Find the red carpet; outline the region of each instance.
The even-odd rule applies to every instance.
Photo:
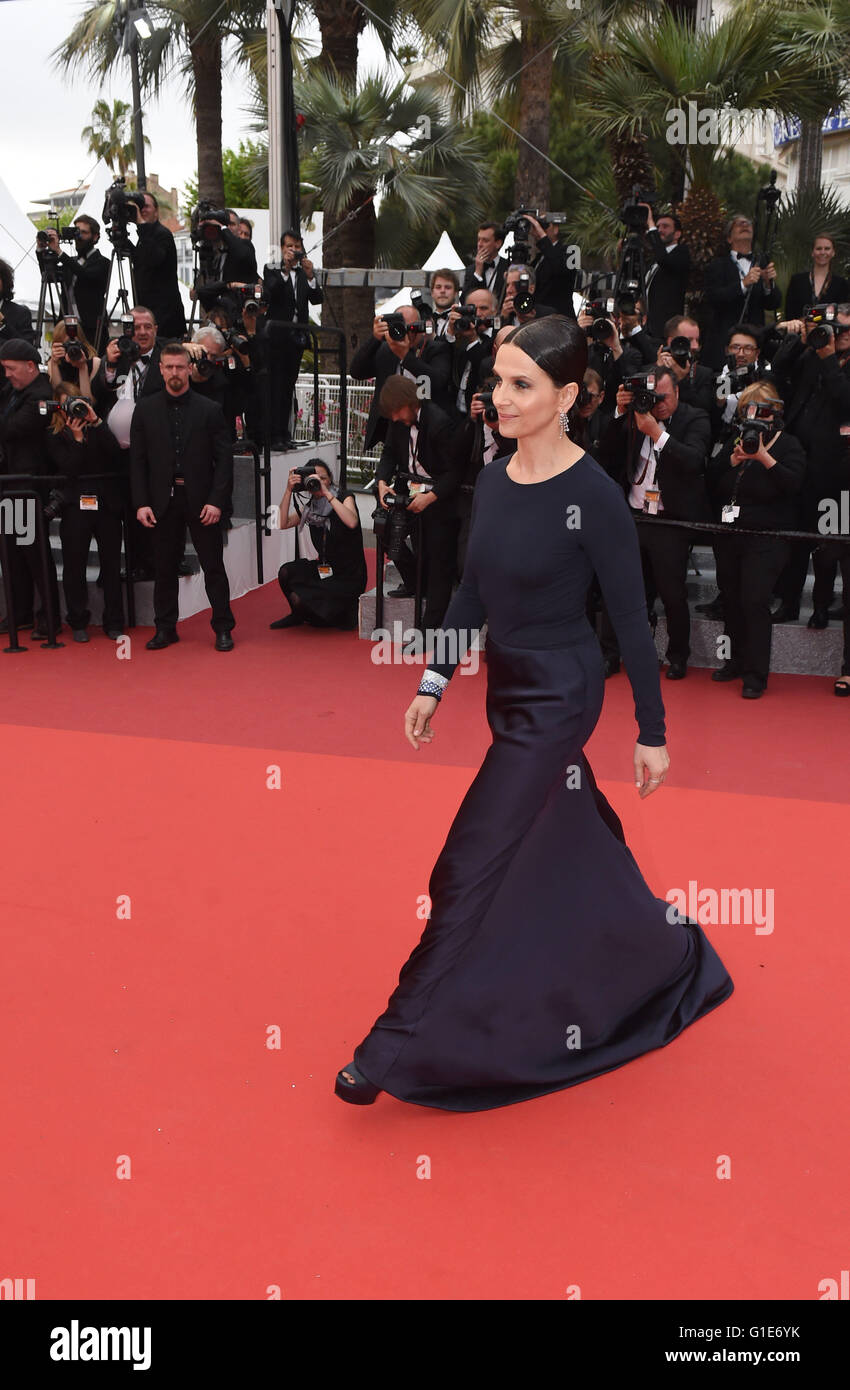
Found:
[[[285,1299],[562,1299],[577,1284],[584,1299],[810,1299],[848,1264],[846,982],[850,957],[844,896],[850,710],[825,680],[778,676],[758,704],[696,672],[665,687],[673,768],[666,788],[643,804],[628,779],[635,730],[625,676],[608,682],[605,712],[588,752],[645,875],[660,897],[676,886],[772,888],[773,933],[745,925],[705,926],[735,981],[734,997],[667,1047],[587,1084],[503,1110],[461,1116],[402,1104],[386,1096],[361,1111],[332,1096],[333,1077],[379,1012],[423,926],[416,907],[453,815],[489,741],[483,711],[484,675],[457,677],[437,718],[435,743],[415,753],[402,737],[402,714],[415,689],[417,668],[375,666],[355,634],[267,630],[283,606],[273,585],[237,603],[236,651],[216,654],[204,615],[183,624],[178,647],[148,654],[140,631],[125,662],[107,641],[0,658],[3,685],[4,904],[2,1221],[5,1275],[35,1278],[37,1298],[265,1299],[276,1284]],[[271,765],[280,766],[280,790],[266,786]],[[271,1028],[280,1028],[281,1048],[266,1046]],[[732,1177],[715,1176],[726,1154]]]

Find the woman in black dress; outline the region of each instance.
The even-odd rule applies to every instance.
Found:
[[[350,490],[334,487],[331,470],[320,457],[306,461],[319,485],[317,491],[308,491],[304,485],[311,480],[291,469],[280,509],[282,530],[296,525],[302,531],[309,526],[309,535],[317,554],[317,559],[301,558],[281,565],[278,575],[280,586],[291,607],[290,614],[270,624],[274,630],[304,624],[319,627],[356,628],[358,621],[358,599],[367,587],[367,572],[359,515],[354,494]],[[293,492],[303,492],[307,504],[300,512],[289,507]]]
[[[830,235],[818,235],[814,240],[812,252],[812,269],[794,274],[790,279],[786,295],[784,316],[786,320],[799,320],[802,316],[804,308],[810,305],[846,302],[850,296],[850,282],[840,275],[832,273],[832,265],[836,252],[834,243]]]
[[[665,1044],[732,993],[732,980],[699,926],[653,895],[625,843],[617,816],[597,788],[582,750],[600,716],[604,687],[602,657],[585,613],[587,588],[596,571],[633,688],[639,735],[633,761],[641,798],[662,786],[669,766],[657,658],[648,623],[635,528],[621,489],[564,431],[586,367],[586,337],[574,322],[555,314],[515,329],[498,350],[495,365],[499,433],[518,440],[517,454],[490,464],[478,475],[465,573],[444,619],[443,632],[456,642],[444,661],[431,664],[405,717],[405,731],[414,748],[434,738],[430,723],[443,690],[476,629],[488,621],[486,710],[494,741],[451,826],[430,878],[431,915],[421,939],[404,966],[387,1007],[336,1079],[335,1093],[348,1102],[371,1103],[381,1089],[408,1102],[455,1111],[476,1111],[507,1105],[580,1083]]]

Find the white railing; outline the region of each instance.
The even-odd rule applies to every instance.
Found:
[[[366,451],[364,442],[366,427],[374,391],[373,384],[348,379],[347,392],[348,411],[347,422],[347,475],[350,481],[367,481],[373,476],[381,451],[381,446]],[[339,380],[337,375],[319,374],[318,381],[320,438],[337,441],[340,437]],[[301,373],[296,382],[296,417],[294,437],[296,442],[312,440],[314,413],[314,376],[309,373]]]

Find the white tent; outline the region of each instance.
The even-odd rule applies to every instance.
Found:
[[[13,197],[0,177],[0,258],[5,260],[13,267],[15,274],[15,299],[33,309],[37,307],[41,289],[40,272],[35,255],[35,228]]]
[[[436,270],[442,268],[460,270],[465,268],[463,261],[457,252],[447,232],[444,231],[441,236],[434,251],[424,263],[422,269],[428,271]]]
[[[102,225],[102,217],[106,191],[114,181],[114,176],[103,160],[99,160],[94,170],[87,190],[79,207],[73,215],[67,214],[67,221],[71,221],[83,214],[94,218]],[[102,231],[101,238],[102,242],[106,240],[105,236]],[[66,218],[63,213],[63,225]]]

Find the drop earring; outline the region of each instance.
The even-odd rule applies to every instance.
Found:
[[[560,414],[560,422],[559,437],[562,438],[569,435],[569,416],[567,411],[562,411]]]

